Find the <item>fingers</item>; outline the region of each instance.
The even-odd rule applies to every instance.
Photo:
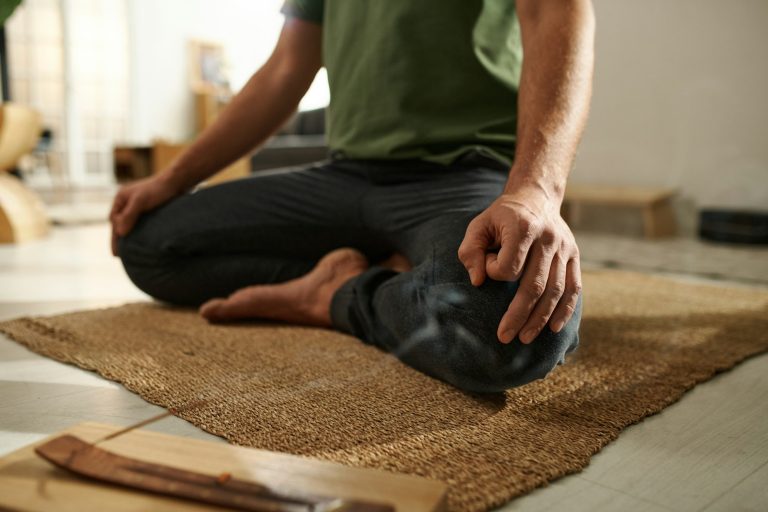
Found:
[[[114,200],[108,217],[111,225],[111,251],[113,256],[118,256],[118,238],[119,236],[116,229],[117,218],[125,207],[127,200],[127,193],[125,187],[124,189],[119,190]]]
[[[109,217],[110,222],[114,222],[117,215],[120,211],[124,208],[127,201],[127,193],[125,187],[124,189],[119,190],[113,202]]]
[[[145,196],[135,188],[129,186],[121,189],[115,197],[109,217],[114,232],[120,237],[127,235],[131,230],[140,214],[145,210]]]
[[[112,212],[110,213],[111,231],[111,251],[113,256],[119,256],[118,239],[126,235],[130,232],[142,210],[137,199],[134,196],[126,201],[118,196],[113,204]]]
[[[521,280],[518,290],[507,311],[502,318],[497,331],[498,338],[503,343],[509,343],[517,336],[528,320],[532,311],[546,290],[554,253],[550,246],[538,242],[533,245],[528,263]]]
[[[550,329],[554,332],[560,332],[565,325],[571,318],[576,308],[581,290],[582,286],[581,280],[580,263],[577,255],[568,261],[565,279],[565,290],[550,320]]]
[[[526,344],[532,342],[540,333],[546,325],[552,314],[562,297],[565,289],[566,271],[566,262],[558,253],[553,257],[548,277],[546,288],[525,324],[521,329],[519,337],[521,342]]]
[[[471,283],[475,286],[479,286],[485,281],[486,275],[486,252],[489,243],[488,228],[484,217],[482,215],[475,218],[468,226],[463,240],[458,250],[458,257],[464,266],[468,271]]]
[[[501,242],[501,247],[497,255],[487,260],[486,265],[486,270],[488,277],[495,280],[506,281],[514,281],[519,280],[534,238],[529,230],[521,228],[518,233],[504,237]]]
[[[113,224],[115,230],[119,236],[126,236],[132,229],[138,217],[143,210],[140,198],[135,195],[130,197],[122,210],[116,214]]]
[[[111,232],[111,251],[113,256],[119,256],[118,251],[118,236],[114,229],[114,227]]]

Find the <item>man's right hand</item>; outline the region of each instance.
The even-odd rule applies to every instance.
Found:
[[[109,217],[112,229],[112,235],[111,246],[113,255],[118,256],[117,239],[125,236],[131,231],[140,215],[165,203],[179,194],[178,188],[172,185],[165,175],[157,175],[122,187],[115,197]]]

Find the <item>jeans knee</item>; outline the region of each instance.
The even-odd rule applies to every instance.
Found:
[[[184,298],[173,293],[175,286],[169,286],[167,282],[175,266],[179,262],[174,263],[170,257],[159,248],[147,243],[143,240],[139,230],[134,230],[118,240],[118,253],[126,273],[135,286],[145,293],[158,300],[175,304],[186,305]]]
[[[495,335],[498,321],[490,322],[483,315],[464,310],[455,310],[450,321],[443,321],[434,333],[428,362],[424,361],[432,375],[465,391],[482,393],[501,392],[511,388],[521,386],[545,377],[558,365],[564,363],[566,355],[575,350],[579,342],[578,331],[581,309],[580,301],[574,316],[559,333],[554,333],[547,326],[531,344],[523,344],[517,339],[508,344],[502,344]]]
[[[504,346],[496,339],[485,340],[486,346],[464,351],[460,357],[449,360],[447,374],[452,384],[466,391],[486,393],[491,392],[500,392],[545,378],[558,364],[564,363],[566,354],[572,351],[578,343],[578,334],[574,333],[568,336],[550,331],[539,336],[533,343],[526,345],[516,340]],[[500,349],[488,349],[490,344],[501,345]]]

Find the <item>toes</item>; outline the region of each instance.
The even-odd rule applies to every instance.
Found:
[[[212,322],[226,322],[258,317],[262,316],[260,311],[252,304],[239,298],[231,297],[227,299],[214,299],[205,311],[201,309],[201,314],[207,319]]]
[[[228,297],[209,300],[199,308],[199,313],[210,322],[215,323],[257,318],[273,319],[310,325],[330,326],[330,303],[336,290],[352,276],[362,273],[368,266],[367,260],[363,254],[354,249],[345,248],[334,251],[325,256],[309,274],[284,283],[276,284],[250,286],[237,291]]]
[[[265,293],[271,288],[267,286],[252,286],[240,290],[234,293],[225,299],[212,299],[201,306],[200,310],[200,314],[211,322],[224,322],[270,316],[268,311],[264,310],[264,304],[267,296]]]
[[[220,307],[226,301],[223,299],[212,299],[203,304],[199,309],[199,314],[209,321],[217,321],[220,319],[218,314]]]

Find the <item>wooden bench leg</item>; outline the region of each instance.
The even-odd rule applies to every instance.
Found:
[[[643,208],[644,231],[646,238],[657,238],[676,235],[676,224],[675,217],[671,202],[668,198],[648,205]]]

